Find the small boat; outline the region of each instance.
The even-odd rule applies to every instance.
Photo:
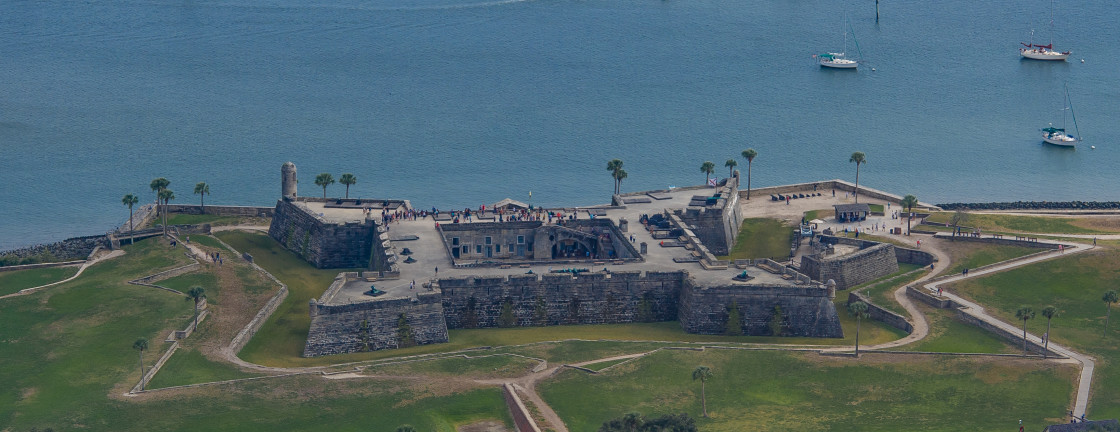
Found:
[[[817,59],[821,67],[835,68],[840,69],[857,69],[859,61],[846,58],[844,52],[836,53],[831,52],[827,53],[813,55],[813,58]],[[847,29],[844,32],[844,49],[847,50]],[[859,51],[859,46],[854,34],[854,29],[852,29],[853,33],[853,39],[858,53]],[[862,58],[861,51],[859,56]],[[849,28],[851,26],[849,21]]]
[[[854,69],[858,67],[858,62],[844,57],[844,53],[826,53],[814,56],[819,59],[820,66],[824,67],[844,69]]]
[[[1049,127],[1041,129],[1043,142],[1053,145],[1065,147],[1074,147],[1083,140],[1078,130],[1076,119],[1069,96],[1067,87],[1066,92],[1066,99],[1067,107],[1063,108],[1063,128],[1057,128],[1050,124]],[[1069,110],[1075,126],[1076,136],[1067,133],[1065,127],[1065,117],[1064,113],[1067,109]]]
[[[1052,0],[1051,3],[1051,16],[1050,20],[1051,34],[1051,39],[1049,44],[1043,45],[1033,43],[1034,30],[1031,31],[1031,37],[1029,43],[1019,43],[1025,47],[1019,49],[1021,56],[1025,58],[1037,60],[1064,61],[1070,56],[1070,51],[1061,52],[1053,49],[1053,30],[1054,24],[1053,13],[1054,9]]]

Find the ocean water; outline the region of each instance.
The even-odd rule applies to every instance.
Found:
[[[860,184],[915,196],[926,202],[1013,200],[1120,200],[1120,57],[1114,53],[1120,37],[1120,11],[1114,0],[1058,1],[1051,33],[1048,1],[883,2],[878,23],[871,1],[615,0],[156,0],[142,1],[4,0],[0,12],[0,249],[107,231],[128,217],[120,196],[132,192],[151,202],[150,179],[167,176],[180,204],[199,202],[192,185],[203,180],[212,186],[206,203],[271,205],[279,195],[279,168],[287,160],[298,164],[301,195],[322,195],[313,182],[315,173],[354,173],[359,179],[350,196],[405,198],[422,207],[462,208],[510,197],[544,206],[606,203],[613,185],[604,163],[621,157],[630,176],[622,184],[625,192],[703,183],[699,165],[709,159],[725,177],[724,161],[755,147],[754,185],[854,177],[853,150],[867,153]],[[1038,128],[1063,122],[1063,86],[1067,84],[1085,143],[1074,151],[1041,145]],[[1021,61],[1016,49],[1034,27],[1037,38],[1075,52],[1068,63]],[[849,21],[848,53],[858,47],[867,63],[857,72],[820,69],[810,55],[843,49]],[[341,196],[343,187],[334,184],[327,193]]]

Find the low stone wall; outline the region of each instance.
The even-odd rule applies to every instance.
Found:
[[[314,301],[310,304],[311,324],[303,355],[307,357],[398,348],[405,344],[421,345],[448,342],[447,329],[439,292],[427,293],[418,293],[415,298],[396,298],[344,305],[321,305]],[[407,324],[411,341],[405,338],[401,320],[402,316]]]
[[[230,352],[236,355],[255,334],[265,322],[275,311],[288,295],[288,289],[286,285],[281,284],[281,288],[265,305],[254,317],[231,341],[229,345]]]
[[[128,282],[139,284],[150,284],[194,271],[200,268],[202,266],[197,262],[172,269],[162,272],[140,278]]]
[[[916,249],[904,248],[895,246],[895,255],[897,262],[902,263],[915,264],[923,267],[931,264],[938,261],[937,260],[936,256],[930,253]]]
[[[4,272],[35,269],[44,268],[69,266],[82,264],[86,262],[85,260],[78,260],[74,261],[71,261],[48,263],[30,264],[9,266],[0,266],[0,273]]]
[[[879,321],[910,334],[913,330],[913,326],[906,318],[896,313],[883,308],[872,301],[861,293],[849,292],[848,304],[861,301],[868,305],[868,313],[870,318],[874,320]]]
[[[517,394],[515,389],[511,383],[506,383],[502,385],[503,396],[510,410],[517,432],[542,432],[536,424],[527,408]]]
[[[242,206],[212,205],[207,205],[203,207],[196,205],[175,204],[177,205],[166,205],[168,213],[173,213],[197,215],[233,216],[242,217],[255,217],[268,218],[272,217],[274,211],[274,207]]]
[[[943,309],[959,307],[960,306],[948,298],[944,298],[936,296],[924,289],[916,286],[907,286],[907,294],[910,298],[915,299],[936,308]]]
[[[1023,336],[1021,332],[1010,332],[1000,327],[993,325],[970,313],[964,309],[957,309],[957,318],[967,324],[971,324],[989,332],[993,333],[1011,344],[1020,348],[1023,346]],[[1027,344],[1027,349],[1028,353],[1042,354],[1044,350],[1040,344],[1028,339]],[[1056,352],[1051,355],[1060,356]]]
[[[940,207],[946,210],[1054,210],[1058,209],[1063,210],[1120,210],[1120,202],[1114,201],[1101,202],[1093,201],[1072,201],[1054,202],[1044,201],[1040,202],[1036,201],[1017,201],[1012,202],[972,203],[955,203],[939,204]]]

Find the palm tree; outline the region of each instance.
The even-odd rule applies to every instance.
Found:
[[[850,158],[850,162],[856,163],[857,169],[856,175],[855,190],[854,194],[855,198],[855,202],[858,203],[858,195],[859,173],[859,169],[861,164],[866,163],[866,158],[864,153],[857,151],[852,154]]]
[[[621,181],[629,176],[626,171],[622,169],[620,169],[612,174],[614,176],[616,184],[616,191],[615,189],[616,194],[621,193]]]
[[[335,181],[332,175],[328,173],[322,173],[317,175],[315,180],[315,184],[323,188],[323,197],[326,198],[326,190],[327,186],[334,183]]]
[[[202,209],[202,213],[205,214],[204,198],[206,194],[210,194],[210,189],[208,184],[204,182],[200,182],[195,185],[194,190],[194,194],[200,195],[200,206]]]
[[[753,159],[759,154],[753,148],[749,148],[741,152],[742,157],[744,157],[748,162],[748,192],[747,199],[750,200],[751,190],[751,170]]]
[[[157,197],[157,215],[160,215],[163,209],[161,202],[162,198],[160,194],[165,190],[166,190],[170,183],[166,178],[161,177],[154,179],[150,182],[150,187],[152,191],[156,193]]]
[[[344,173],[339,178],[338,182],[346,186],[346,191],[345,198],[349,199],[348,198],[348,190],[351,185],[356,184],[357,180],[356,176],[350,173]]]
[[[1016,318],[1023,321],[1023,356],[1025,357],[1027,354],[1027,337],[1026,324],[1028,320],[1035,317],[1035,313],[1031,307],[1027,306],[1022,306],[1017,310],[1016,314]]]
[[[692,373],[693,380],[700,380],[702,383],[702,405],[703,415],[706,419],[708,416],[706,410],[706,381],[713,377],[713,373],[709,367],[705,366],[698,366]]]
[[[198,310],[199,305],[202,299],[206,298],[205,292],[204,288],[199,286],[195,286],[190,288],[187,294],[187,300],[194,300],[194,324],[193,326],[194,330],[197,330],[197,324],[199,315]]]
[[[706,174],[705,185],[709,184],[710,175],[714,172],[714,168],[715,166],[713,162],[709,161],[704,161],[699,169]]]
[[[126,194],[122,199],[122,204],[128,206],[130,213],[129,226],[130,224],[130,245],[135,241],[132,237],[134,229],[133,222],[133,206],[139,202],[139,198],[132,194]]]
[[[1107,334],[1107,330],[1110,312],[1111,304],[1116,303],[1120,300],[1120,294],[1115,290],[1108,290],[1102,297],[1102,301],[1106,302],[1107,309],[1106,314],[1105,331]]]
[[[139,356],[141,372],[141,390],[145,389],[144,388],[144,379],[145,373],[143,361],[143,352],[149,348],[148,340],[145,338],[139,338],[133,343],[133,348],[139,350]]]
[[[737,161],[734,159],[728,159],[725,163],[725,167],[729,167],[729,178],[733,177],[734,171],[734,169],[737,165]]]
[[[622,170],[623,165],[623,161],[616,158],[608,161],[606,168],[609,171],[611,171],[613,180],[614,178],[615,184],[614,193],[616,194],[620,193],[620,179],[617,174]]]
[[[169,201],[175,199],[175,196],[172,190],[164,189],[159,192],[159,200],[163,200],[163,227],[164,235],[167,236],[167,208],[166,208],[169,203]]]
[[[861,319],[869,317],[868,306],[865,302],[859,301],[848,304],[848,311],[857,318],[857,328],[855,342],[855,354],[858,359],[859,352],[859,334]]]
[[[913,195],[906,195],[901,202],[902,206],[907,209],[907,230],[906,235],[910,235],[910,229],[911,219],[910,215],[914,206],[918,204],[918,199]]]
[[[1058,312],[1055,306],[1046,306],[1041,312],[1042,315],[1047,318],[1047,330],[1045,336],[1044,342],[1043,357],[1046,358],[1048,349],[1048,342],[1050,338],[1051,325],[1051,321],[1053,317],[1057,316]]]

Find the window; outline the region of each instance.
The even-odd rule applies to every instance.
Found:
[[[459,237],[455,237],[453,238],[452,239],[452,246],[459,246],[460,242],[460,238]]]
[[[462,254],[468,254],[469,252],[469,245],[463,245],[462,248]]]
[[[482,252],[482,245],[476,245],[476,253],[481,254]]]
[[[525,237],[522,235],[518,235],[517,238],[517,244],[524,244],[525,242]]]
[[[495,245],[495,253],[500,253],[501,251],[501,245],[499,244],[500,245]]]
[[[485,239],[484,243],[487,245],[491,245],[492,243],[492,237],[487,236]]]
[[[512,253],[514,250],[514,244],[510,243],[512,244],[508,244],[507,248],[507,252],[510,253]]]

